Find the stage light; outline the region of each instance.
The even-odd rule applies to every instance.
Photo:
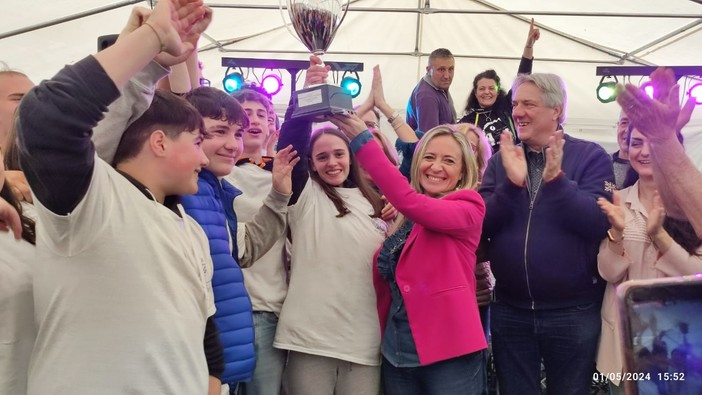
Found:
[[[610,103],[616,99],[616,86],[618,82],[616,76],[603,76],[596,90],[598,100],[603,103]],[[613,78],[615,81],[604,81],[608,78]]]
[[[361,91],[362,85],[359,80],[358,73],[354,72],[355,77],[347,76],[345,75],[349,72],[345,72],[342,78],[340,86],[353,98],[355,98],[359,95]]]
[[[644,83],[640,88],[646,93],[649,98],[653,99],[654,97],[654,93],[655,93],[653,84],[649,81],[649,82]]]
[[[698,84],[693,85],[688,92],[688,95],[694,97],[695,99],[695,103],[698,105],[702,104],[702,83],[698,83]]]
[[[281,91],[283,84],[282,79],[277,75],[273,74],[269,74],[264,76],[261,82],[261,85],[266,92],[271,96],[275,95]]]
[[[242,88],[244,84],[244,79],[243,74],[240,70],[236,72],[230,74],[229,72],[230,68],[227,68],[223,82],[222,80],[224,90],[228,93],[231,93]]]

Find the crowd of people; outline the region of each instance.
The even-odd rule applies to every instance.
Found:
[[[444,47],[430,53],[425,75],[410,94],[404,119],[385,98],[381,71],[376,65],[370,94],[353,112],[333,115],[322,125],[290,117],[297,103],[292,96],[285,116],[279,121],[269,97],[255,88],[228,93],[202,85],[195,47],[214,16],[201,0],[160,0],[153,10],[136,7],[115,44],[64,69],[36,86],[22,72],[0,70],[0,394],[241,394],[245,395],[488,394],[488,354],[492,354],[500,394],[539,394],[544,372],[548,394],[589,394],[593,373],[620,378],[624,368],[614,289],[625,280],[679,276],[702,271],[702,174],[685,153],[681,133],[695,106],[690,100],[681,108],[674,74],[665,68],[651,74],[659,96],[652,100],[635,85],[621,87],[617,100],[622,109],[617,130],[618,151],[611,155],[595,143],[566,134],[567,90],[556,74],[532,73],[534,45],[541,36],[532,19],[517,75],[507,93],[494,69],[476,74],[464,114],[457,114],[449,90],[454,74],[454,56]],[[304,86],[326,82],[329,68],[312,55]],[[694,366],[702,357],[686,350],[671,366]],[[398,137],[395,147],[380,130],[383,115]],[[610,393],[624,393],[624,383],[614,379],[609,382]],[[656,385],[666,394],[686,393]]]

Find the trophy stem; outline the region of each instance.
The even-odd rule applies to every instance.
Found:
[[[325,52],[322,50],[318,50],[316,51],[312,51],[313,55],[318,56],[322,61],[321,66],[324,67],[325,67],[325,65],[324,61],[322,57],[323,56]]]

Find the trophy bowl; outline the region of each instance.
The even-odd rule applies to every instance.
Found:
[[[313,55],[321,56],[327,51],[333,40],[337,31],[344,19],[349,5],[349,0],[286,0],[289,17],[295,33],[297,37]],[[352,111],[352,97],[339,86],[325,83],[299,90],[293,93],[295,105],[292,118],[302,118],[321,121],[328,115]]]

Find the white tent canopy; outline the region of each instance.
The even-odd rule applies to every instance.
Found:
[[[629,65],[702,65],[702,0],[667,0],[663,4],[658,0],[521,1],[510,0],[352,0],[350,9],[325,59],[364,63],[365,71],[360,74],[362,85],[370,87],[372,65],[380,64],[388,102],[403,111],[412,88],[424,73],[429,52],[439,47],[449,48],[456,57],[456,71],[451,90],[459,115],[463,110],[475,73],[494,67],[507,87],[515,75],[529,26],[529,18],[534,17],[543,34],[534,49],[534,72],[552,72],[562,76],[569,90],[567,132],[614,148],[614,126],[619,110],[617,103],[601,104],[594,95],[600,78],[595,75],[596,66]],[[51,77],[62,65],[74,62],[95,51],[98,36],[120,32],[133,5],[149,6],[145,1],[83,0],[42,0],[35,2],[3,0],[3,24],[0,28],[0,60],[27,74],[35,81]],[[308,56],[306,48],[290,34],[283,21],[277,0],[223,0],[208,4],[214,8],[214,21],[200,43],[200,58],[205,66],[204,75],[220,88],[225,69],[221,65],[221,57],[306,60]],[[278,110],[285,109],[290,90],[290,80],[283,70],[284,90],[274,98]],[[702,110],[697,109],[687,133],[702,131]],[[694,80],[681,79],[680,83],[690,85]],[[634,84],[646,79],[631,77]],[[71,19],[63,23],[54,23],[63,19]],[[366,94],[362,92],[358,99],[364,99]],[[43,24],[50,26],[33,29]]]

